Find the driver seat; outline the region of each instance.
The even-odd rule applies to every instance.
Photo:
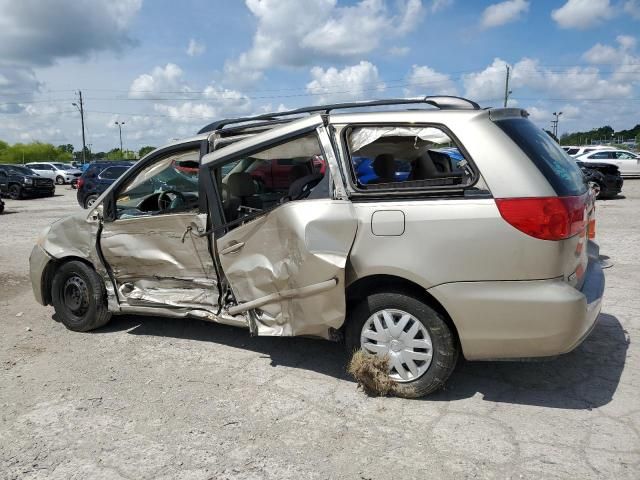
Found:
[[[229,194],[229,198],[224,202],[223,207],[227,221],[228,222],[232,221],[238,218],[238,211],[241,206],[246,206],[252,208],[259,209],[263,208],[262,200],[256,195],[257,191],[256,185],[254,180],[250,173],[246,172],[239,172],[229,175],[227,181],[227,186]]]

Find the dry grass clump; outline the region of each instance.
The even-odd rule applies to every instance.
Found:
[[[396,393],[397,384],[393,380],[389,378],[389,360],[387,356],[381,357],[370,354],[362,350],[358,350],[353,355],[349,363],[347,370],[350,375],[352,375],[357,382],[359,387],[368,395],[373,396],[386,396]]]

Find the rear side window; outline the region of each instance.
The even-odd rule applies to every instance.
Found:
[[[447,187],[461,188],[469,185],[474,180],[474,173],[456,145],[446,132],[436,126],[394,125],[382,126],[351,127],[345,134],[351,159],[351,174],[354,186],[360,191],[372,191],[384,189],[396,190],[401,189],[423,189]]]
[[[106,169],[100,174],[100,178],[105,179],[116,179],[120,177],[126,170],[127,172],[128,167],[121,166],[118,166],[114,167],[110,167]]]
[[[580,195],[586,192],[587,187],[583,174],[573,159],[544,131],[525,118],[515,118],[494,121],[521,149],[531,160],[545,177],[555,191],[558,196],[571,196]]]
[[[579,151],[579,149],[577,148],[568,148],[570,149],[566,150],[568,155],[574,155],[578,153]]]

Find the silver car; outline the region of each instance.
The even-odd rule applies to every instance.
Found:
[[[61,185],[74,182],[82,175],[82,171],[70,165],[59,162],[32,162],[25,165],[40,176],[46,178],[53,180],[56,184]]]
[[[212,123],[194,137],[153,151],[117,180],[88,211],[58,221],[41,234],[30,258],[33,291],[42,305],[53,305],[60,320],[71,330],[86,331],[105,325],[113,314],[139,314],[200,319],[248,328],[252,335],[321,337],[388,358],[389,376],[397,382],[397,394],[412,397],[425,395],[444,385],[461,353],[468,361],[552,356],[572,350],[589,334],[599,314],[604,285],[594,234],[593,198],[576,163],[519,109],[482,109],[472,101],[455,97],[428,97],[323,106]]]

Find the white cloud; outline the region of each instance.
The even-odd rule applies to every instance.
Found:
[[[634,18],[636,19],[640,19],[640,0],[627,0],[624,5],[624,11],[629,14]]]
[[[633,93],[632,80],[615,74],[605,79],[596,67],[574,67],[561,71],[551,69],[541,66],[538,60],[525,57],[512,66],[511,73],[510,89],[514,91],[514,96],[518,96],[520,92],[528,90],[555,98],[564,98],[578,100],[593,100],[627,98]],[[465,96],[484,103],[497,102],[503,98],[505,83],[507,62],[496,57],[491,65],[479,72],[463,75],[462,79],[465,89]]]
[[[410,48],[406,46],[401,47],[395,46],[390,48],[389,47],[388,53],[393,56],[399,57],[402,56],[406,56],[410,52]]]
[[[109,50],[120,51],[135,44],[129,33],[129,26],[141,7],[142,0],[48,0],[45,4],[38,0],[0,0],[0,60],[23,65],[50,65],[60,58],[77,57],[83,58],[92,53]]]
[[[246,83],[260,79],[265,69],[276,67],[298,67],[312,64],[320,60],[352,58],[366,54],[378,48],[382,41],[403,36],[415,29],[423,17],[424,9],[421,0],[400,0],[394,3],[398,8],[391,10],[385,0],[362,0],[351,6],[337,6],[337,0],[246,0],[247,7],[257,20],[257,27],[251,48],[236,59],[225,63],[225,73],[229,81],[242,81]]]
[[[452,1],[454,0],[432,0],[432,1],[430,9],[431,13],[436,13],[450,7],[454,2]]]
[[[457,95],[458,91],[454,83],[448,75],[438,72],[427,66],[413,65],[410,73],[408,77],[408,86],[404,94],[408,96],[429,95]]]
[[[631,50],[635,48],[637,41],[635,37],[627,35],[617,35],[616,40],[620,45],[623,50]]]
[[[527,12],[529,8],[529,2],[525,0],[509,0],[490,5],[483,12],[481,22],[481,26],[484,28],[491,28],[500,26],[518,20],[522,14]]]
[[[134,98],[147,98],[157,96],[158,93],[175,92],[182,92],[187,93],[191,90],[184,80],[182,70],[179,66],[169,62],[165,67],[155,67],[151,73],[143,74],[137,77],[132,83],[129,90],[129,97]]]
[[[604,45],[598,43],[582,55],[584,56],[582,57],[590,63],[597,64],[601,64],[616,63],[618,55],[618,51],[614,48],[610,46]]]
[[[206,45],[192,38],[191,37],[186,51],[187,55],[193,57],[202,55],[206,50]]]
[[[566,28],[585,29],[593,26],[613,17],[614,12],[609,0],[569,0],[561,8],[553,10],[551,16],[561,28]]]
[[[368,61],[362,61],[355,65],[349,66],[339,70],[334,67],[325,69],[315,66],[311,70],[312,81],[307,84],[306,88],[309,93],[317,96],[316,103],[326,103],[335,101],[356,100],[372,96],[376,91],[381,92],[385,90],[385,85],[380,79],[377,67]]]

